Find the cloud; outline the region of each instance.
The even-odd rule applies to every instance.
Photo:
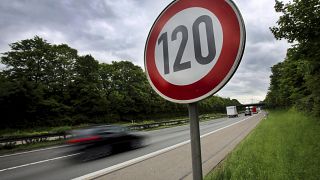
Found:
[[[237,0],[236,3],[242,14],[246,27],[246,48],[240,65],[237,71],[228,83],[218,94],[224,97],[229,97],[238,99],[241,103],[249,103],[264,100],[269,86],[271,72],[270,68],[275,64],[283,60],[286,54],[286,50],[289,46],[286,41],[276,41],[268,27],[275,26],[279,15],[276,14],[274,10],[274,2],[270,3],[270,0],[262,0],[258,1],[250,0]]]
[[[0,53],[10,50],[8,44],[24,39],[31,38],[38,35],[52,43],[57,44],[65,43],[79,51],[79,54],[90,54],[101,62],[109,62],[117,60],[128,60],[144,68],[144,47],[150,28],[155,20],[161,12],[172,0],[151,1],[149,0],[99,0],[94,1],[82,0],[72,0],[66,1],[48,0],[44,1],[40,0],[4,0],[0,5],[0,32],[2,36],[0,40]],[[283,60],[285,55],[288,44],[284,41],[276,41],[268,27],[275,26],[278,16],[273,9],[274,3],[269,0],[234,0],[241,12],[246,25],[246,33],[247,35],[245,52],[241,63],[236,73],[229,82],[218,94],[222,96],[234,98],[237,97],[242,102],[250,102],[254,98],[263,100],[266,94],[269,85],[270,67],[274,64]]]

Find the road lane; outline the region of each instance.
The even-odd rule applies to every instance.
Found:
[[[2,163],[0,165],[0,170],[12,167],[35,162],[67,155],[72,154],[68,152],[70,152],[73,148],[62,146],[57,147],[59,148],[46,148],[42,150],[33,151],[29,151],[24,153],[16,153],[10,156],[1,156],[0,159]],[[176,127],[163,129],[147,132],[147,134],[150,138],[150,143],[155,144],[163,142],[167,142],[167,147],[180,141],[181,142],[189,138],[189,125],[185,125]],[[200,127],[203,133],[205,133],[212,128],[212,125],[217,126],[222,126],[226,123],[236,121],[237,119],[220,118],[222,119],[213,120],[213,121],[202,122]]]
[[[164,179],[168,180],[185,179],[192,179],[191,152],[190,143],[188,143],[175,149],[144,160],[126,167],[105,173],[101,172],[97,173],[98,174],[92,173],[91,175],[79,177],[78,179],[90,179],[93,177],[99,180],[110,179],[114,180],[147,179],[160,180]],[[241,122],[215,132],[207,134],[201,138],[202,154],[203,176],[207,173],[227,155],[261,120],[264,114],[260,114]]]
[[[55,159],[55,160],[32,165],[6,171],[0,172],[1,179],[68,179],[78,177],[95,171],[121,163],[162,149],[187,140],[189,139],[189,125],[176,127],[147,132],[150,137],[150,145],[143,148],[114,155],[93,161],[82,163],[75,163],[68,158]],[[67,146],[62,148],[58,148],[40,151],[6,157],[0,157],[1,162],[0,169],[4,169],[44,160],[60,157],[63,155],[68,155],[68,150]],[[201,134],[204,134],[227,125],[244,119],[244,117],[242,116],[238,118],[222,118],[217,120],[204,122],[200,123]]]
[[[33,165],[47,162],[56,160],[65,158],[75,156],[81,153],[74,153],[76,154],[71,154],[64,156],[62,156],[54,158],[43,160],[30,163],[17,166],[14,166],[9,168],[1,169],[0,172],[7,171],[15,169],[24,167],[28,166],[32,166]]]

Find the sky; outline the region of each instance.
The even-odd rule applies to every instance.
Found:
[[[80,55],[90,54],[100,62],[110,63],[112,61],[118,61],[125,60],[130,61],[144,69],[144,48],[147,37],[153,23],[165,7],[172,1],[169,0],[76,0],[2,0],[0,6],[0,54],[10,50],[8,44],[25,39],[30,39],[37,35],[45,39],[52,44],[59,44],[64,43],[75,49],[77,49]],[[242,103],[254,103],[265,99],[269,85],[271,72],[271,67],[275,64],[284,60],[287,48],[291,46],[284,40],[275,40],[268,27],[275,26],[280,15],[274,11],[274,1],[270,0],[234,0],[243,17],[246,28],[246,45],[243,57],[238,69],[229,82],[216,94],[223,97],[228,97],[232,99],[237,99]],[[2,69],[5,67],[0,65]]]

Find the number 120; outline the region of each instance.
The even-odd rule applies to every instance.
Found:
[[[202,15],[196,19],[192,26],[192,34],[193,34],[195,58],[198,63],[204,65],[209,64],[215,58],[216,54],[216,49],[213,28],[213,23],[211,18],[207,15]],[[173,71],[175,72],[191,68],[191,62],[189,61],[181,63],[181,61],[188,39],[188,31],[187,27],[183,25],[178,25],[173,31],[171,35],[171,41],[177,40],[177,34],[180,32],[182,35],[182,39],[175,59],[173,67]],[[164,74],[170,74],[169,67],[169,62],[168,39],[168,33],[164,32],[158,40],[158,46],[162,41],[163,45],[164,70]],[[208,49],[208,55],[205,57],[202,55],[200,37],[199,26],[201,23],[205,23],[207,41]]]

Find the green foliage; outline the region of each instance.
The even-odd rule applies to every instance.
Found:
[[[50,44],[40,37],[37,36],[32,39],[28,39],[17,42],[10,45],[11,50],[2,54],[1,62],[8,67],[0,73],[0,107],[2,116],[0,126],[2,128],[32,128],[39,127],[68,126],[82,124],[111,123],[121,121],[137,121],[147,119],[154,117],[169,117],[188,114],[186,105],[172,103],[165,100],[156,94],[150,86],[142,69],[130,62],[126,61],[112,62],[111,64],[101,63],[101,64],[90,55],[79,56],[76,50],[65,44],[57,45]],[[241,104],[236,100],[232,100],[213,96],[200,103],[199,107],[202,112],[225,112],[225,106],[230,105],[236,105]]]
[[[286,39],[290,42],[295,44],[288,51],[285,61],[277,64],[272,67],[272,71],[270,87],[265,102],[271,107],[286,107],[294,105],[299,109],[307,111],[312,111],[315,115],[320,116],[320,35],[320,1],[316,0],[295,0],[292,2],[285,4],[282,2],[276,1],[275,10],[283,15],[279,18],[277,27],[272,27],[271,30],[277,39]]]
[[[224,98],[217,96],[213,96],[204,100],[199,103],[200,110],[203,112],[225,112],[226,106],[231,106],[241,105],[241,104],[238,100],[234,99],[231,100],[230,98]]]
[[[320,145],[318,141],[320,137],[320,125],[317,119],[291,109],[288,111],[273,111],[268,115],[267,119],[263,120],[253,132],[228,156],[225,161],[213,170],[205,179],[289,179],[319,179],[320,177],[319,169],[320,163]]]
[[[277,39],[281,39],[283,38],[287,39],[291,43],[296,41],[300,43],[319,40],[320,30],[319,22],[320,18],[320,4],[319,0],[295,0],[291,3],[284,4],[283,2],[276,0],[275,8],[276,12],[284,14],[279,18],[278,22],[278,27],[272,27],[271,30]]]

